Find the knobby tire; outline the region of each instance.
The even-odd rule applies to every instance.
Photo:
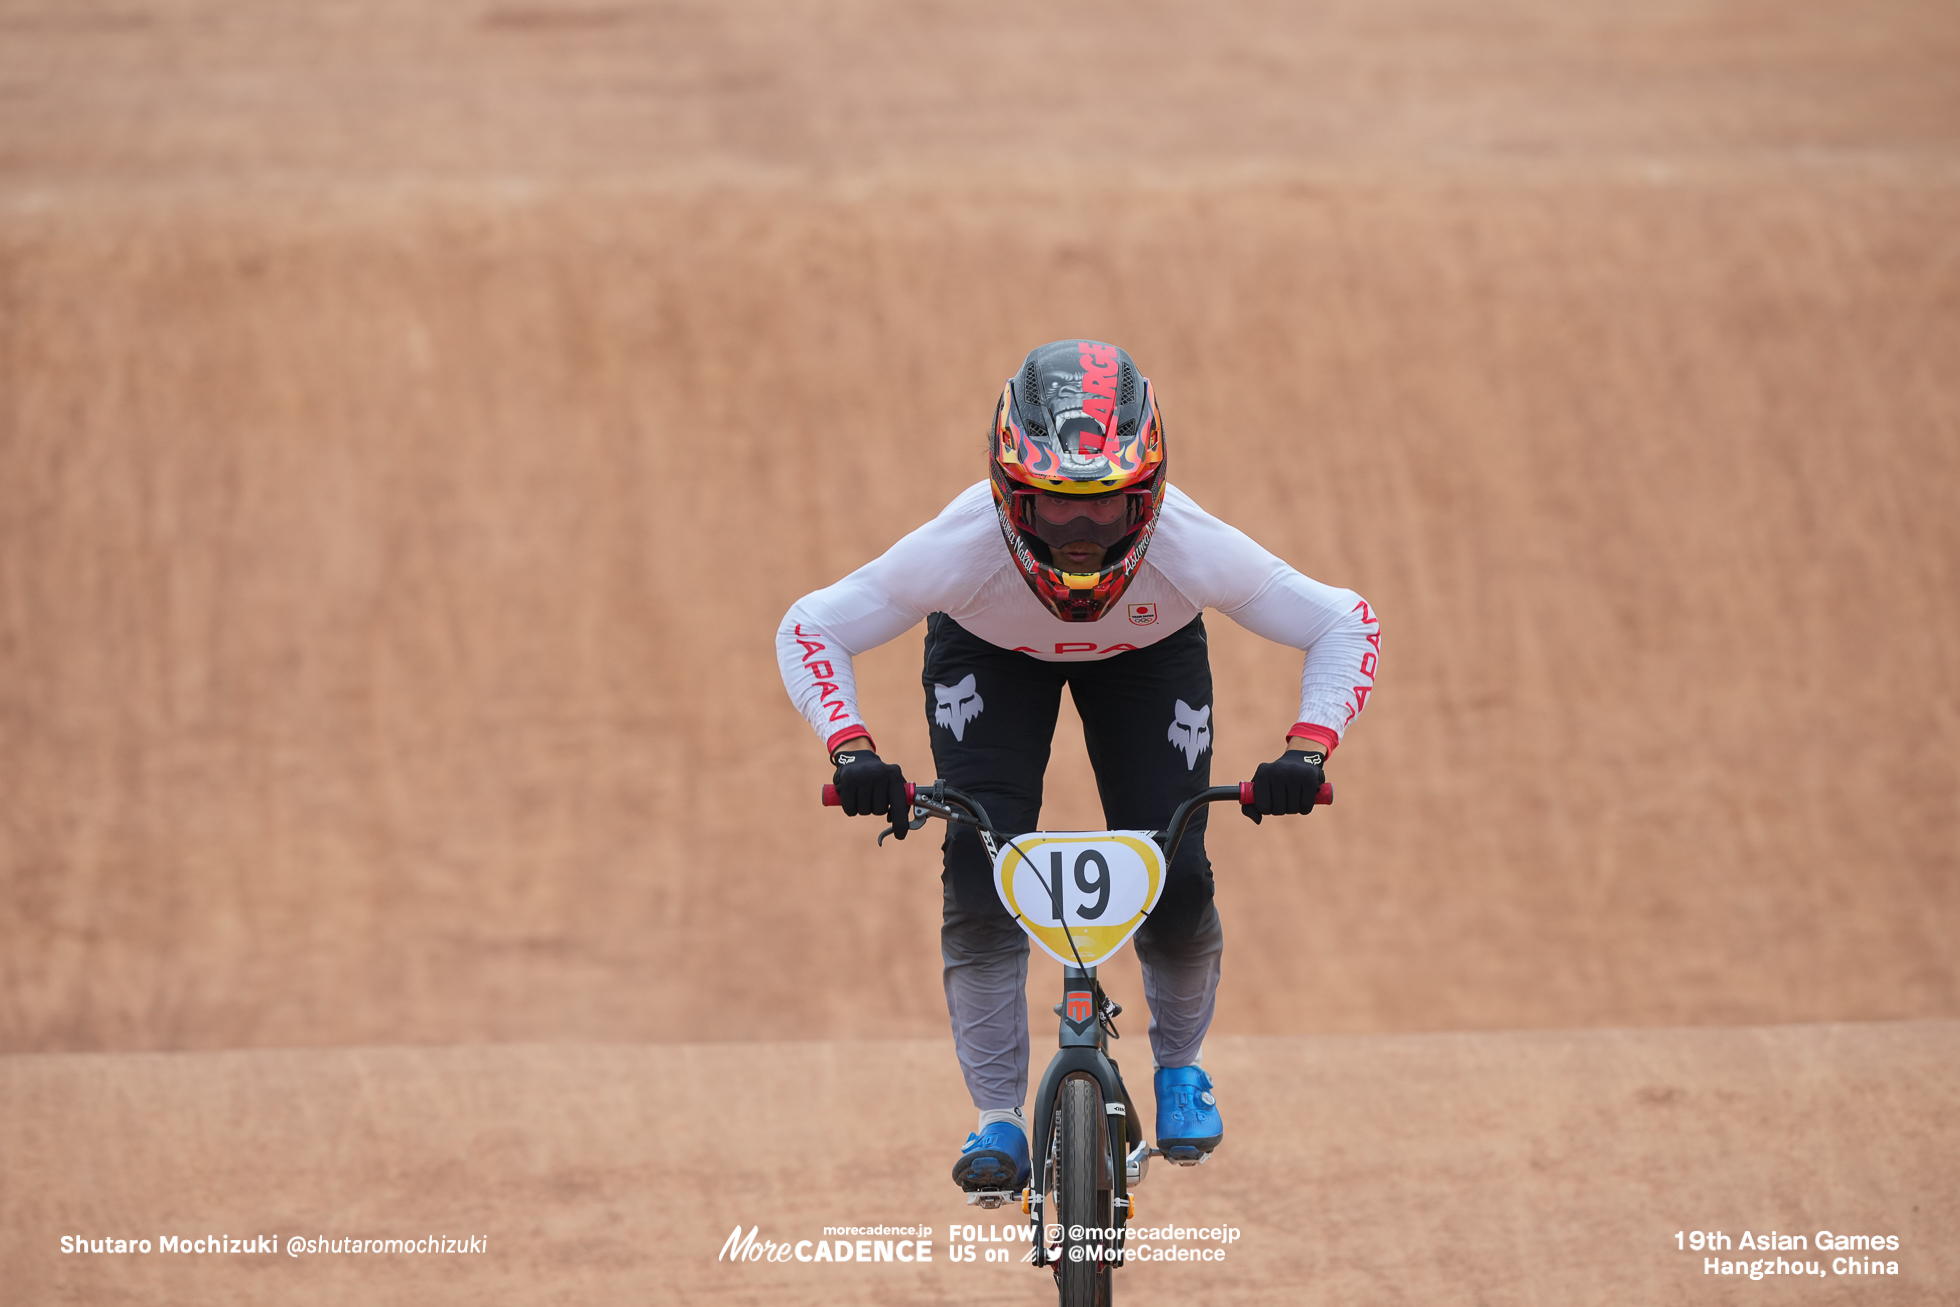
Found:
[[[1111,1263],[1088,1255],[1109,1244],[1105,1238],[1071,1238],[1072,1226],[1101,1231],[1111,1227],[1114,1217],[1110,1190],[1099,1187],[1107,1166],[1108,1146],[1103,1103],[1098,1083],[1090,1077],[1078,1075],[1065,1079],[1060,1092],[1058,1170],[1056,1181],[1057,1213],[1062,1230],[1062,1259],[1057,1269],[1060,1307],[1107,1307],[1111,1300]],[[1071,1255],[1077,1247],[1082,1248],[1081,1261]]]

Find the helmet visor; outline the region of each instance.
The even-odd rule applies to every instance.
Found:
[[[1029,491],[1016,493],[1022,525],[1051,548],[1087,540],[1104,547],[1113,546],[1137,527],[1149,494],[1130,491],[1094,497],[1049,494],[1043,492]]]

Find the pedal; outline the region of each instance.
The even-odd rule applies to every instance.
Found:
[[[967,1205],[976,1205],[989,1210],[998,1208],[1007,1202],[1021,1197],[1017,1192],[1005,1190],[975,1190],[967,1192],[966,1199]]]
[[[1126,1157],[1126,1169],[1127,1187],[1132,1190],[1141,1183],[1147,1174],[1148,1161],[1154,1150],[1145,1140],[1129,1151]]]
[[[1192,1148],[1184,1147],[1167,1152],[1158,1148],[1150,1148],[1150,1155],[1163,1157],[1174,1165],[1182,1167],[1199,1167],[1209,1160],[1211,1153]]]

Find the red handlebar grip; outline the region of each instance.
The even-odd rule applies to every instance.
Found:
[[[1331,805],[1334,800],[1334,794],[1332,784],[1325,781],[1317,793],[1316,806]],[[1239,783],[1240,803],[1250,806],[1254,803],[1253,782],[1247,781]]]
[[[841,806],[841,799],[834,784],[826,783],[822,788],[822,805],[833,807]],[[905,787],[905,800],[908,807],[913,803],[916,791],[915,783],[908,782]]]

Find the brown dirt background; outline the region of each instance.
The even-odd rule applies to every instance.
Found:
[[[1262,1226],[1222,1280],[1139,1275],[1131,1296],[1219,1292],[1235,1300],[1936,1302],[1955,1295],[1960,885],[1960,12],[1940,3],[1376,4],[383,4],[0,3],[0,1104],[0,1276],[23,1301],[184,1301],[831,1297],[845,1281],[732,1279],[690,1221],[964,1220],[936,1160],[964,1126],[937,978],[931,843],[872,851],[870,831],[813,806],[822,759],[777,682],[769,635],[790,600],[858,564],[975,479],[993,391],[1031,343],[1075,333],[1123,341],[1162,390],[1178,483],[1314,576],[1360,590],[1384,617],[1382,688],[1335,760],[1338,807],[1294,827],[1220,821],[1213,842],[1230,945],[1217,1029],[1242,1169],[1153,1177],[1144,1199]],[[452,1281],[406,1272],[61,1259],[58,1234],[182,1220],[374,1229],[452,1216],[497,1228],[501,1255]],[[1895,1283],[1727,1284],[1682,1270],[1673,1230],[1857,1220],[1920,1235]],[[1296,657],[1214,620],[1221,774],[1250,772],[1291,719]],[[914,635],[860,660],[867,710],[890,756],[924,766]],[[1099,825],[1079,748],[1059,746],[1048,822]],[[868,1273],[848,1293],[897,1301],[967,1293],[988,1269],[946,1266],[909,1288]],[[882,1160],[848,1169],[800,1150],[844,1139]],[[255,1183],[266,1150],[299,1160]]]

